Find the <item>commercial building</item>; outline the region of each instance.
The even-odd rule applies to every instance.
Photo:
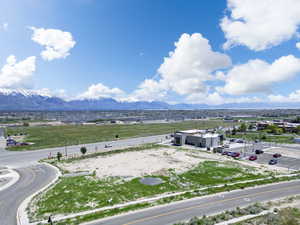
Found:
[[[179,131],[174,134],[174,139],[173,143],[180,146],[185,144],[197,146],[195,147],[210,148],[218,147],[220,144],[220,135],[215,133],[209,133],[205,130],[187,130],[183,131]]]

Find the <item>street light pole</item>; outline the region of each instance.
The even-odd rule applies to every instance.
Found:
[[[65,140],[65,155],[67,159],[67,142]]]

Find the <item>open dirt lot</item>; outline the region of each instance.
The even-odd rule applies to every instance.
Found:
[[[72,173],[76,172],[87,171],[91,173],[95,171],[98,178],[111,177],[120,177],[127,178],[142,177],[148,175],[167,175],[169,169],[173,169],[177,173],[182,173],[189,170],[203,161],[212,160],[221,162],[224,161],[233,161],[242,165],[255,167],[264,170],[274,170],[274,165],[272,168],[248,161],[238,161],[234,160],[230,157],[223,156],[219,154],[214,154],[199,150],[187,149],[183,150],[174,148],[160,148],[158,149],[150,149],[146,150],[107,155],[105,156],[99,156],[95,158],[91,158],[69,163],[63,163],[60,165],[63,169]]]
[[[96,172],[97,177],[101,178],[109,176],[118,177],[138,177],[148,175],[164,175],[168,169],[173,169],[177,172],[180,173],[188,170],[205,159],[197,157],[188,152],[169,148],[162,148],[160,149],[153,149],[131,152],[127,152],[105,156],[101,156],[96,158],[86,159],[74,162],[75,163],[62,164],[62,168],[71,172],[85,171]]]

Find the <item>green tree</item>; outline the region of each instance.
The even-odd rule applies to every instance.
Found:
[[[232,135],[236,135],[237,130],[234,128],[231,133]]]
[[[62,153],[61,152],[57,152],[57,159],[59,162],[62,156]]]
[[[23,122],[23,126],[26,127],[30,126],[29,125],[29,123],[27,122]]]
[[[82,154],[83,155],[85,155],[87,151],[87,148],[86,147],[82,147],[81,146],[80,151]]]
[[[270,133],[274,134],[279,135],[283,133],[283,129],[278,127],[279,126],[273,125],[269,125],[266,127],[266,131],[269,133]]]
[[[299,134],[300,134],[300,126],[297,126],[296,129],[296,133]]]
[[[243,122],[239,128],[239,131],[242,132],[246,132],[247,130],[247,125],[244,123]]]
[[[250,124],[248,128],[250,130],[252,130],[254,128],[253,124]]]

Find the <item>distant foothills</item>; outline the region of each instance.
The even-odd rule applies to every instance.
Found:
[[[300,108],[300,102],[296,103],[265,103],[261,102],[255,103],[232,103],[216,105],[204,104],[170,104],[163,102],[156,101],[150,102],[145,101],[131,102],[121,102],[111,98],[91,99],[75,100],[67,101],[61,98],[44,95],[36,92],[30,92],[22,90],[4,91],[0,89],[0,110],[3,111],[34,110],[80,110],[152,110],[150,109],[157,110],[161,109],[164,110],[185,110],[208,109],[260,109],[283,108]]]

